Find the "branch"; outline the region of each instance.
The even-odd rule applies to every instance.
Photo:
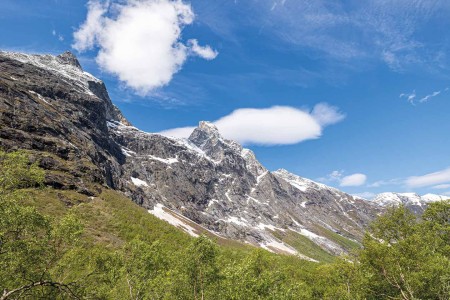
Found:
[[[12,295],[19,292],[22,294],[27,291],[33,288],[40,286],[49,286],[55,288],[56,288],[62,291],[64,290],[69,292],[73,299],[80,299],[70,288],[69,284],[65,284],[57,282],[47,281],[37,281],[12,290],[10,291],[5,290],[4,289],[3,294],[0,298],[0,300],[6,300]]]

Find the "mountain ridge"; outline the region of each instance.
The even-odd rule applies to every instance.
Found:
[[[94,182],[120,191],[153,214],[170,218],[185,229],[191,221],[220,236],[245,242],[275,252],[301,255],[301,249],[283,241],[297,234],[307,238],[329,253],[336,255],[350,251],[342,239],[358,242],[362,239],[365,227],[378,215],[384,211],[384,207],[350,195],[336,189],[293,174],[285,170],[269,171],[256,158],[253,152],[233,141],[224,139],[212,123],[202,121],[187,139],[170,138],[154,133],[146,133],[132,126],[113,104],[102,81],[85,72],[74,55],[68,52],[58,56],[0,52],[0,123],[2,130],[0,137],[0,146],[6,149],[28,149],[43,168],[47,169],[46,184],[62,189],[74,189],[91,196],[98,192],[88,184]]]

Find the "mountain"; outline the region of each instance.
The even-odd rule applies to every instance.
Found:
[[[426,194],[422,196],[415,193],[399,193],[387,192],[376,195],[372,200],[372,202],[384,207],[404,205],[414,212],[419,214],[423,212],[429,203],[448,199],[450,197],[446,196],[433,194]]]
[[[204,232],[222,239],[233,239],[280,253],[297,254],[309,260],[319,260],[328,255],[337,255],[358,247],[366,225],[384,210],[386,201],[366,201],[325,185],[301,177],[282,169],[270,173],[257,159],[254,153],[235,142],[222,137],[216,127],[208,122],[201,122],[188,139],[180,139],[144,132],[132,126],[112,103],[102,81],[83,71],[76,57],[69,52],[56,56],[0,52],[0,146],[6,150],[26,149],[46,172],[45,184],[64,190],[74,190],[89,196],[95,196],[100,192],[95,186],[99,184],[123,193],[152,214],[195,236]],[[428,195],[424,201],[433,199]]]

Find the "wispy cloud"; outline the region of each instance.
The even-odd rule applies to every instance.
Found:
[[[441,95],[441,94],[446,92],[449,91],[449,87],[445,88],[445,89],[433,92],[418,99],[417,96],[415,89],[414,91],[410,93],[404,93],[400,94],[399,98],[406,98],[408,102],[412,104],[412,105],[416,105],[418,103],[424,103],[428,102],[431,98]]]
[[[344,119],[345,115],[340,112],[337,108],[324,103],[319,103],[310,111],[306,111],[291,107],[281,106],[276,106],[262,109],[250,108],[237,109],[230,114],[219,119],[213,122],[224,137],[245,144],[273,145],[294,144],[307,140],[319,138],[322,134],[323,129],[327,126],[337,123]],[[196,127],[193,126],[165,130],[160,133],[167,136],[187,138]]]
[[[375,193],[371,192],[364,192],[360,193],[353,194],[353,196],[354,196],[370,200],[371,199],[375,197],[376,195]]]
[[[62,42],[63,40],[64,42],[64,36],[56,32],[55,28],[53,31],[52,29],[52,35],[58,39],[58,40]]]
[[[227,1],[220,1],[220,9],[216,14],[218,18],[212,18],[212,10],[208,10],[205,17],[200,13],[198,17],[221,35],[226,29],[228,36],[239,31],[243,26],[258,28],[267,41],[269,46],[277,47],[280,41],[288,43],[292,47],[315,50],[310,52],[315,58],[319,55],[334,61],[345,62],[352,66],[359,61],[381,61],[396,71],[402,71],[411,66],[427,68],[431,67],[442,68],[444,61],[435,59],[448,51],[442,43],[435,43],[433,47],[429,47],[429,35],[426,40],[420,33],[423,27],[427,25],[432,18],[450,10],[450,3],[446,0],[436,0],[432,1],[424,0],[373,1],[353,2],[320,0],[314,1],[305,0],[287,1],[273,1],[240,1],[235,4],[225,4]],[[201,4],[195,4],[212,7],[212,4]],[[241,18],[250,14],[253,18]]]
[[[382,180],[376,181],[367,185],[367,187],[374,188],[380,187],[383,186],[400,185],[404,183],[404,179],[396,178],[394,179],[386,180]]]
[[[442,184],[434,186],[431,188],[436,189],[450,189],[450,184]]]
[[[400,98],[406,98],[408,102],[414,105],[415,104],[414,100],[416,99],[416,93],[414,89],[411,93],[401,93],[399,97]]]
[[[440,185],[445,184],[450,184],[450,166],[449,168],[419,176],[414,176],[410,177],[405,180],[405,184],[409,187],[415,188],[420,187],[424,187]]]
[[[361,186],[365,184],[367,180],[367,175],[366,175],[362,173],[356,173],[344,176],[344,171],[340,170],[342,171],[335,170],[326,176],[321,178],[318,178],[317,180],[325,183],[336,182],[342,187],[350,187]]]

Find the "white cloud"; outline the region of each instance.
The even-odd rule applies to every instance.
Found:
[[[319,178],[316,180],[327,183],[332,182],[338,182],[340,186],[360,186],[366,183],[367,177],[366,175],[361,173],[357,173],[346,176],[344,176],[344,171],[340,171],[336,170],[329,174],[325,177]]]
[[[416,93],[415,90],[411,93],[404,93],[400,94],[399,98],[400,97],[401,98],[405,97],[409,103],[414,104],[414,101],[416,97]]]
[[[201,46],[199,45],[197,40],[195,39],[191,39],[189,40],[188,41],[188,45],[189,45],[192,52],[197,55],[207,60],[211,60],[217,57],[218,53],[215,49],[214,51],[210,46]]]
[[[337,170],[333,171],[329,174],[324,177],[317,178],[316,180],[322,182],[326,183],[329,182],[338,182],[342,178],[344,171],[342,170],[340,171]]]
[[[440,91],[435,91],[437,92],[433,92],[432,94],[427,95],[419,100],[419,102],[424,103],[422,102],[426,102],[431,98],[437,96],[442,92]]]
[[[323,53],[325,58],[330,58],[339,62],[338,67],[341,72],[345,66],[353,70],[358,61],[367,62],[378,60],[386,64],[394,70],[401,71],[411,66],[421,66],[426,69],[435,69],[440,68],[434,58],[446,48],[445,44],[439,43],[430,47],[429,37],[422,34],[423,27],[436,17],[441,21],[440,14],[448,14],[450,6],[448,0],[431,0],[364,1],[364,5],[348,5],[348,1],[306,0],[284,1],[274,0],[270,1],[237,1],[237,5],[231,1],[223,1],[221,9],[217,11],[217,6],[209,3],[215,1],[198,1],[204,2],[208,13],[206,20],[207,24],[219,34],[225,32],[229,35],[234,32],[236,36],[243,26],[253,26],[259,29],[270,38],[274,37],[278,38],[269,44],[276,46],[281,42],[286,42],[291,48],[297,45],[302,49],[306,47],[315,50],[314,57]],[[441,40],[446,38],[445,32],[436,34]],[[251,18],[246,17],[249,13],[253,14]],[[447,22],[439,22],[443,27]],[[343,65],[342,61],[349,63]]]
[[[360,173],[356,173],[354,174],[343,177],[340,181],[340,186],[344,187],[353,186],[360,186],[366,183],[367,177],[365,174]]]
[[[189,55],[194,54],[209,60],[216,57],[218,53],[207,46],[199,46],[197,40],[192,40],[186,45],[181,42],[181,34],[184,27],[192,23],[195,17],[191,6],[181,1],[161,0],[129,0],[118,3],[101,2],[92,0],[88,4],[88,12],[86,20],[74,34],[74,42],[73,47],[80,52],[98,47],[97,63],[106,71],[115,75],[128,86],[141,94],[145,94],[170,82],[174,74],[179,71]]]
[[[379,187],[387,185],[398,185],[403,184],[404,180],[405,179],[394,178],[396,179],[384,180],[380,180],[367,185],[369,187]]]
[[[369,200],[375,197],[376,194],[371,192],[364,192],[360,193],[353,194],[353,196],[354,196],[366,199],[370,199]]]
[[[331,106],[325,103],[318,103],[313,109],[311,115],[315,118],[317,122],[323,126],[334,124],[338,122],[339,122],[345,118],[345,115],[340,112],[339,111],[336,107]]]
[[[316,139],[320,137],[325,126],[342,120],[345,117],[334,107],[322,103],[317,105],[311,112],[305,111],[291,107],[281,106],[260,109],[250,108],[237,109],[230,114],[221,118],[214,122],[220,132],[225,138],[234,140],[243,144],[277,145],[278,144],[293,144],[312,139]],[[167,136],[182,137],[188,137],[195,127],[183,127],[163,131],[160,133]],[[325,114],[318,114],[317,111],[328,112]]]
[[[64,36],[60,34],[57,33],[56,30],[53,29],[52,31],[52,35],[55,37],[57,37],[59,41],[62,41],[60,42],[64,41]]]
[[[448,87],[442,90],[436,91],[423,97],[418,100],[419,103],[423,103],[428,102],[428,100],[439,95],[444,92],[446,92],[450,89]],[[398,97],[403,98],[403,97],[407,98],[407,101],[414,105],[417,103],[415,101],[417,96],[415,90],[411,93],[403,93]]]
[[[107,11],[108,7],[108,3],[101,3],[97,1],[88,1],[88,11],[87,16],[85,21],[75,33],[74,31],[74,43],[72,46],[75,50],[82,51],[94,48],[96,41],[99,36],[104,26],[104,22],[105,20],[104,15]]]
[[[407,186],[416,188],[419,187],[431,186],[450,183],[450,166],[449,168],[435,172],[423,175],[424,176],[414,176],[407,178],[405,182]]]
[[[450,184],[441,184],[439,185],[434,186],[431,188],[436,189],[448,189],[450,188]]]

